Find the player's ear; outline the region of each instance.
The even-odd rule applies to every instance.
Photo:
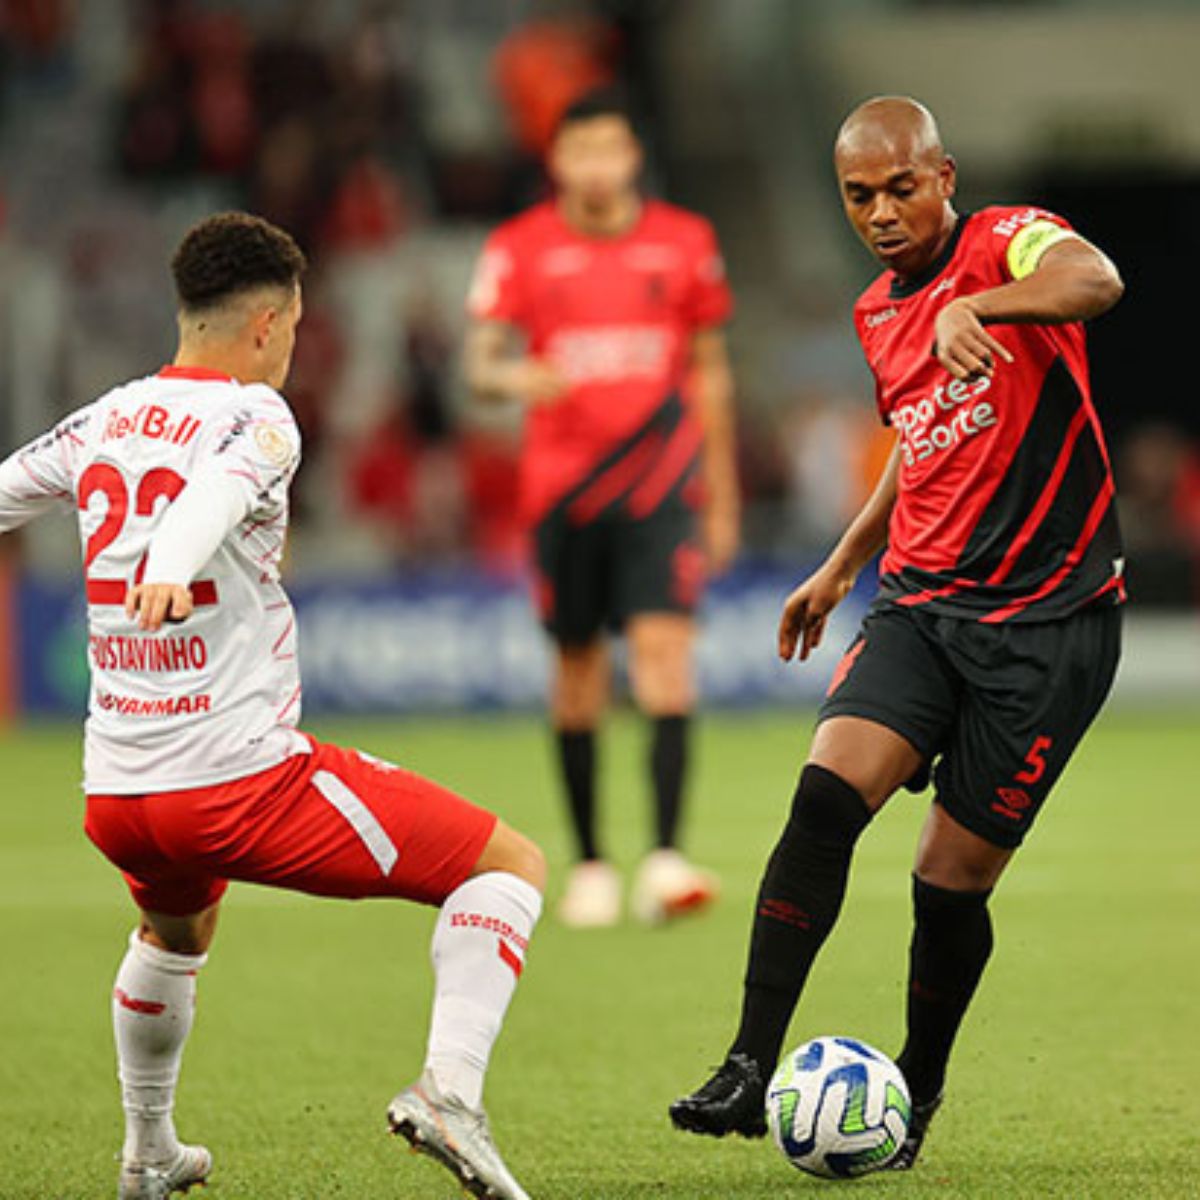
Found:
[[[939,184],[943,199],[949,200],[954,196],[956,189],[956,183],[957,167],[955,159],[946,154],[939,169]]]
[[[256,348],[261,351],[270,343],[279,314],[277,308],[271,304],[257,310],[252,317],[251,323]]]

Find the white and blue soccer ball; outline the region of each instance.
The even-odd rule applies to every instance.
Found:
[[[883,1053],[858,1040],[844,1037],[820,1037],[808,1042],[784,1057],[769,1084],[766,1103],[768,1124],[774,1140],[787,1159],[800,1170],[827,1178],[847,1178],[862,1175],[886,1166],[903,1145],[911,1114],[911,1101],[905,1080],[895,1063]]]

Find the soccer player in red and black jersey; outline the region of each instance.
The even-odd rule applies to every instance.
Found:
[[[689,719],[696,701],[692,662],[695,608],[707,574],[727,567],[738,547],[738,498],[732,427],[732,382],[721,325],[730,315],[731,300],[713,230],[705,219],[639,193],[642,148],[620,96],[604,91],[583,96],[562,117],[547,160],[556,195],[501,226],[486,243],[471,292],[466,369],[472,389],[483,398],[516,401],[526,408],[521,502],[535,539],[537,595],[542,617],[555,646],[552,717],[579,855],[559,911],[563,921],[577,926],[612,924],[620,914],[620,880],[600,849],[595,826],[596,732],[609,694],[608,631],[624,631],[634,700],[653,724],[649,769],[656,802],[656,847],[641,866],[633,891],[634,914],[654,922],[703,905],[713,896],[717,881],[685,860],[677,848]]]
[[[916,851],[906,1042],[897,1059],[912,1094],[914,1120],[891,1166],[911,1168],[941,1097],[950,1048],[993,947],[988,897],[1109,691],[1119,655],[1122,561],[1109,460],[1090,394],[1083,322],[1108,310],[1124,290],[1112,263],[1057,216],[1035,207],[996,207],[961,216],[952,206],[956,174],[929,111],[908,98],[878,98],[856,108],[841,127],[834,156],[842,203],[854,229],[886,269],[855,306],[855,323],[876,382],[880,415],[896,431],[896,450],[874,494],[824,564],[787,599],[779,631],[780,657],[804,659],[821,640],[827,616],[883,547],[880,593],[834,677],[782,836],[765,871],[756,907],[739,1029],[723,1066],[706,1085],[670,1108],[675,1125],[701,1134],[763,1134],[763,1096],[811,964],[838,917],[855,843],[875,812],[902,786],[923,790],[932,774],[937,791]]]

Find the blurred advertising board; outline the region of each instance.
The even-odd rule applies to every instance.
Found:
[[[425,713],[538,708],[545,702],[548,650],[524,586],[471,573],[417,575],[371,582],[290,582],[298,614],[305,713]],[[751,707],[768,704],[812,704],[822,693],[865,608],[867,587],[860,586],[835,614],[819,652],[805,665],[780,663],[775,652],[777,623],[783,599],[803,572],[748,565],[711,586],[702,611],[699,662],[704,703],[719,707]],[[16,689],[19,711],[39,716],[83,713],[88,687],[83,602],[78,590],[69,584],[25,578],[17,582],[13,599]]]

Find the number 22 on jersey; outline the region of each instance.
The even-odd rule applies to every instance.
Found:
[[[104,495],[107,505],[104,519],[88,539],[84,553],[87,600],[92,605],[123,605],[129,585],[125,580],[93,576],[92,568],[97,557],[118,539],[130,517],[147,518],[153,516],[157,501],[164,497],[168,505],[175,500],[186,485],[184,478],[170,468],[154,468],[142,475],[133,489],[133,512],[130,512],[131,489],[122,472],[112,464],[100,462],[87,467],[80,479],[78,489],[78,507],[86,512],[95,493]],[[194,605],[198,607],[216,605],[217,589],[213,581],[196,581],[191,586]],[[133,581],[136,585],[143,579],[148,551],[141,556]]]

